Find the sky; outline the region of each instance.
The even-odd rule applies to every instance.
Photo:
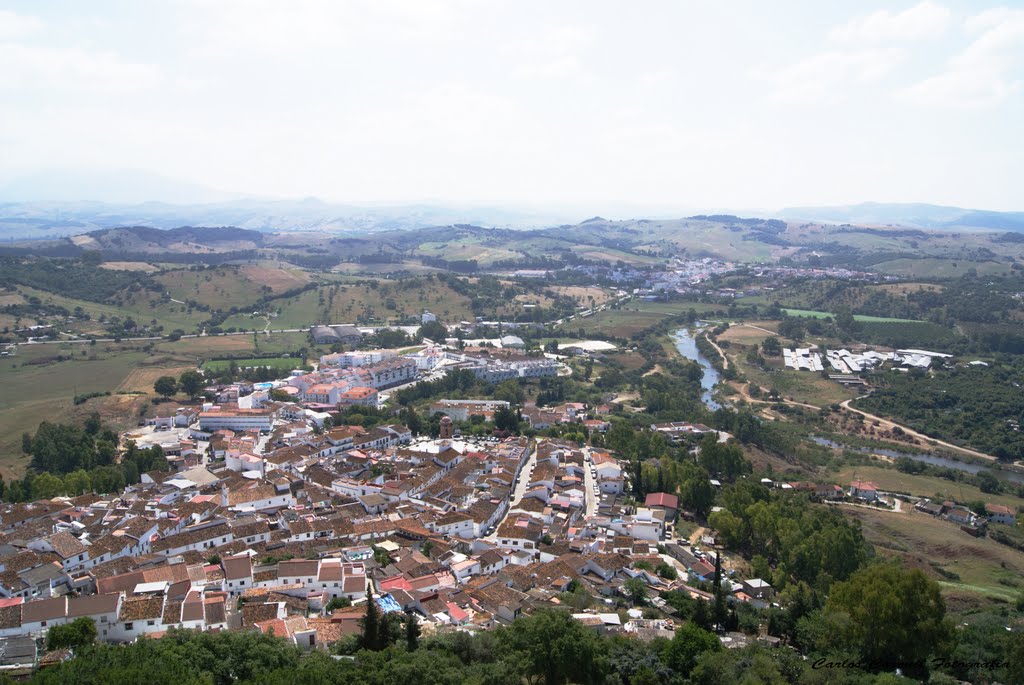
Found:
[[[0,0],[0,185],[57,172],[89,175],[138,170],[229,193],[270,198],[312,197],[354,203],[427,201],[533,207],[759,208],[863,202],[925,202],[998,210],[1024,210],[1024,3],[944,2],[725,2],[584,2],[381,0],[170,0],[166,2]],[[117,191],[111,186],[80,199],[111,199]]]

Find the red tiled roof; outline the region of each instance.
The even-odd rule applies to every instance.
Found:
[[[665,493],[651,493],[646,496],[645,505],[649,507],[658,506],[673,509],[678,509],[678,498],[677,496]]]

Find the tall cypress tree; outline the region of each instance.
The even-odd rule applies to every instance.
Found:
[[[405,620],[405,634],[407,650],[411,652],[418,648],[418,641],[421,631],[417,618],[411,610],[407,610]]]
[[[363,632],[360,643],[362,648],[369,650],[376,651],[380,649],[380,618],[379,611],[373,593],[372,584],[368,582],[367,589],[367,603],[366,612],[363,621]]]
[[[726,619],[726,613],[725,599],[722,586],[721,553],[716,553],[715,569],[714,574],[714,595],[715,599],[714,614],[715,626],[716,630],[721,631]]]

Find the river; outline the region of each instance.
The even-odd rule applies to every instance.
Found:
[[[721,381],[721,375],[706,357],[700,353],[696,345],[694,334],[701,327],[697,327],[693,333],[687,329],[678,329],[672,334],[676,347],[680,354],[686,358],[697,362],[703,368],[703,376],[701,380],[702,391],[702,400],[709,409],[714,410],[721,408],[720,404],[713,399],[713,388]]]
[[[936,466],[954,469],[975,475],[982,470],[992,473],[996,478],[1019,484],[1024,484],[1024,474],[978,463],[962,461],[927,453],[906,453],[884,448],[871,448],[846,446],[824,438],[813,436],[810,439],[817,444],[838,449],[848,449],[859,452],[871,454],[876,454],[894,458],[904,457]]]

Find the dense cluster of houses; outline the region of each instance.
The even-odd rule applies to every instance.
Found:
[[[142,481],[113,496],[89,495],[5,506],[0,511],[0,641],[42,637],[49,628],[87,616],[95,621],[100,641],[121,642],[161,634],[173,627],[272,631],[306,648],[322,647],[357,631],[370,592],[383,611],[411,612],[423,623],[442,628],[487,629],[539,608],[561,605],[560,594],[580,586],[596,597],[622,597],[627,580],[640,577],[652,593],[707,579],[707,568],[660,547],[679,510],[675,495],[654,492],[641,506],[626,501],[626,474],[612,453],[553,439],[415,440],[405,427],[393,425],[372,429],[342,425],[318,432],[303,418],[282,422],[280,409],[272,431],[220,429],[212,433],[197,462],[174,461],[177,470],[144,474]],[[665,628],[638,617],[624,625],[602,627],[654,635]],[[757,600],[765,594],[736,586],[738,600]],[[674,567],[681,578],[655,570],[666,564]]]
[[[630,536],[630,529],[609,522],[632,518],[633,513],[611,504],[602,518],[586,520],[589,478],[621,493],[623,476],[615,459],[604,452],[592,457],[569,445],[547,440],[535,445],[523,437],[482,445],[447,440],[412,443],[408,431],[399,426],[384,427],[388,439],[370,445],[373,432],[357,427],[336,427],[320,434],[285,423],[267,437],[256,431],[218,430],[209,441],[210,462],[174,471],[145,474],[143,481],[112,497],[85,496],[5,506],[0,512],[0,638],[39,637],[50,627],[85,617],[94,619],[101,641],[120,642],[163,633],[170,628],[272,630],[306,647],[327,644],[357,630],[362,608],[324,612],[332,598],[361,604],[372,590],[384,610],[413,611],[426,623],[487,627],[511,619],[534,606],[554,602],[573,579],[590,584],[596,593],[614,594],[623,580],[637,574],[631,554],[656,555],[655,541]]]

